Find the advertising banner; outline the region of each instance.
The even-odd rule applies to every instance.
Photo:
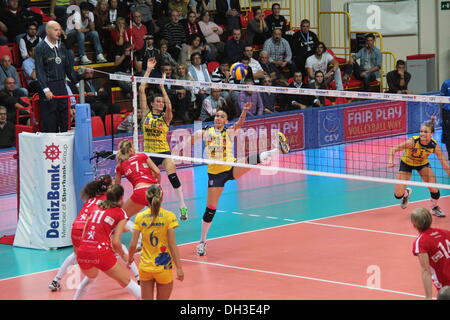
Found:
[[[63,247],[71,245],[71,226],[77,214],[74,187],[73,164],[73,155],[74,135],[70,133],[20,133],[19,138],[20,156],[19,160],[20,170],[20,196],[19,219],[15,238],[14,246],[39,249],[46,249]]]

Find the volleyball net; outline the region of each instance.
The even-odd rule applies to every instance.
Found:
[[[204,82],[184,80],[134,77],[109,73],[110,80],[133,83],[134,93],[134,109],[138,106],[138,88],[142,82],[148,84],[148,93],[161,85],[182,88],[195,94],[200,89],[210,95],[212,91],[220,91],[220,96],[229,97],[227,107],[237,111],[227,125],[231,125],[239,119],[240,105],[239,95],[246,93],[250,96],[252,93],[276,95],[276,103],[283,103],[288,106],[285,111],[271,110],[269,105],[263,105],[264,114],[257,116],[248,115],[241,129],[230,134],[234,144],[233,153],[237,161],[224,161],[221,157],[213,158],[206,152],[205,143],[206,136],[194,138],[193,133],[214,125],[211,120],[206,122],[196,121],[192,124],[181,126],[172,126],[168,138],[171,149],[171,155],[157,154],[148,154],[153,157],[172,158],[176,164],[186,166],[208,164],[221,164],[258,169],[261,175],[270,175],[282,172],[291,174],[321,176],[394,184],[406,182],[396,179],[403,150],[394,154],[394,167],[388,167],[388,156],[390,149],[414,136],[418,136],[422,124],[435,118],[435,132],[433,137],[442,149],[443,160],[447,162],[448,156],[445,144],[441,143],[441,126],[440,103],[450,103],[450,98],[437,95],[410,95],[369,92],[322,90],[274,86]],[[435,154],[431,154],[428,158],[436,179],[436,183],[426,183],[414,170],[409,185],[450,189],[449,178],[440,161]],[[285,135],[291,147],[291,152],[287,154],[278,153],[267,163],[257,164],[251,156],[278,147],[278,131]],[[307,96],[313,101],[320,100],[330,102],[319,107],[292,108],[292,101]],[[135,116],[135,129],[133,140],[139,151],[143,153],[143,138]],[[424,152],[418,144],[412,151],[417,156]],[[343,101],[350,102],[344,105],[333,105]],[[181,107],[172,101],[173,109]]]

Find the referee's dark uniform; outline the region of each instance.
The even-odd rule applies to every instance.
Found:
[[[55,46],[49,42],[46,37],[45,40],[40,42],[36,47],[35,52],[36,74],[40,85],[42,89],[39,93],[40,97],[40,110],[41,128],[42,132],[66,132],[68,129],[68,98],[46,100],[45,92],[49,90],[56,96],[67,95],[66,82],[66,75],[73,84],[76,78],[73,67],[73,62],[69,55],[65,46],[59,40]]]

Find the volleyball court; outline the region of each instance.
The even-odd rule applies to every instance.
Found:
[[[409,102],[422,99],[423,103],[430,103],[425,99],[443,99],[437,97],[405,96],[401,99],[392,95],[374,94],[369,97],[380,100],[364,100],[356,93],[341,92],[354,100],[354,104],[344,107],[326,107],[246,119],[244,130],[234,139],[237,161],[227,165],[253,168],[250,172],[237,180],[228,182],[220,199],[215,219],[208,237],[208,250],[206,256],[198,256],[196,252],[207,191],[207,164],[224,164],[219,160],[206,158],[196,151],[197,140],[192,149],[175,152],[177,145],[192,136],[171,136],[172,155],[168,156],[176,161],[189,212],[189,221],[181,222],[176,232],[185,274],[184,282],[175,281],[171,299],[203,300],[236,299],[423,299],[419,262],[411,253],[412,243],[417,234],[410,222],[409,214],[415,207],[430,207],[428,186],[440,187],[442,196],[438,203],[444,212],[450,212],[448,177],[435,155],[430,156],[430,162],[437,179],[435,184],[425,184],[415,172],[408,184],[413,186],[414,192],[407,210],[400,209],[400,201],[393,197],[394,184],[405,183],[396,179],[401,151],[395,155],[395,168],[386,168],[389,149],[417,134],[423,122],[430,120],[435,113],[424,113],[415,126],[410,123]],[[58,292],[48,292],[47,287],[56,271],[51,270],[0,280],[0,299],[72,299],[77,281],[81,276],[75,266],[62,281],[63,289]],[[266,150],[278,144],[272,135],[279,130],[285,134],[291,145],[291,152],[287,154],[278,153],[269,163],[259,164],[243,161],[249,154]],[[112,281],[101,274],[86,299],[131,299]],[[178,203],[166,176],[163,172],[161,184],[166,194],[164,207],[178,213]],[[251,86],[221,84],[223,90],[259,91],[278,90]],[[105,160],[98,164],[99,173],[112,173],[113,161]],[[433,227],[449,228],[448,218],[434,218]],[[307,94],[336,95],[336,91],[310,90]],[[301,118],[294,126],[290,120],[273,121],[277,117]],[[142,152],[142,136],[135,135],[130,138],[139,143]],[[135,81],[164,82],[160,79],[140,79],[136,77]],[[130,185],[123,180],[126,191],[125,199],[130,195]],[[332,144],[322,136],[338,136]],[[199,86],[199,83],[183,81],[184,86]],[[440,145],[440,130],[433,134]],[[198,125],[188,129],[189,133],[204,126]],[[200,84],[212,88],[218,84]],[[374,120],[378,127],[369,127]],[[124,138],[118,137],[115,146]],[[388,97],[398,99],[389,102]],[[305,94],[299,89],[296,93]],[[440,126],[438,117],[436,127]]]

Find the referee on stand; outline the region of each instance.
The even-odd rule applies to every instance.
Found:
[[[68,109],[69,107],[67,98],[54,98],[54,96],[62,96],[68,94],[66,87],[66,75],[72,83],[76,83],[76,77],[73,66],[73,62],[65,46],[60,40],[62,32],[60,24],[55,21],[49,21],[46,25],[46,38],[37,45],[35,51],[36,75],[42,89],[39,93],[40,97],[40,114],[41,128],[42,132],[68,132]]]

